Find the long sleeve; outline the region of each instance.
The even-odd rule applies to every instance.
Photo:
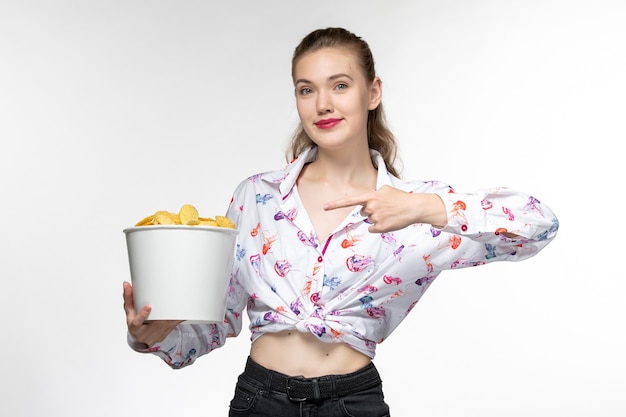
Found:
[[[471,193],[457,193],[448,188],[448,192],[442,191],[437,192],[444,202],[448,215],[448,224],[440,231],[450,233],[450,245],[455,245],[458,255],[457,259],[449,265],[442,265],[442,269],[470,266],[498,260],[519,261],[533,256],[546,246],[557,234],[559,223],[553,212],[533,196],[507,188],[497,188],[481,190]],[[469,240],[473,245],[466,244]],[[517,235],[512,238],[506,236]]]

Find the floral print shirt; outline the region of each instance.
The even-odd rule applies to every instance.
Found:
[[[299,196],[296,181],[304,165],[316,158],[317,149],[311,146],[283,170],[255,175],[243,181],[236,189],[227,213],[239,230],[235,251],[224,324],[181,324],[163,341],[144,350],[129,337],[129,343],[135,350],[156,353],[175,369],[190,364],[198,357],[224,344],[226,338],[238,335],[241,331],[243,310],[247,309],[253,342],[265,333],[292,330],[311,333],[327,343],[345,343],[373,359],[377,343],[385,340],[410,312],[441,271],[482,265],[497,261],[519,261],[535,255],[557,235],[558,221],[550,209],[532,196],[506,188],[492,188],[462,194],[439,181],[403,181],[388,173],[382,158],[376,151],[370,151],[378,171],[377,188],[387,185],[409,192],[438,194],[445,203],[448,214],[448,224],[441,229],[425,224],[417,224],[389,233],[369,233],[367,219],[361,215],[358,205],[325,241],[319,241]],[[520,236],[514,239],[508,238],[501,232],[509,232]]]

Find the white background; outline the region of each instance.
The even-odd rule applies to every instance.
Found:
[[[158,209],[176,210],[184,203],[194,203],[204,215],[224,214],[235,184],[253,173],[282,167],[287,140],[297,121],[290,77],[290,57],[302,36],[319,27],[343,26],[366,38],[373,50],[384,85],[384,101],[390,124],[398,137],[406,179],[442,179],[461,191],[504,184],[531,193],[555,210],[561,225],[558,237],[540,255],[519,264],[505,263],[442,274],[402,326],[380,347],[375,361],[383,377],[386,396],[394,416],[534,416],[626,416],[625,274],[623,267],[624,206],[622,145],[626,136],[626,3],[620,0],[469,1],[132,1],[0,1],[0,214],[4,225],[0,233],[0,414],[4,416],[225,416],[237,375],[242,371],[249,343],[247,331],[187,369],[174,371],[153,356],[135,353],[127,346],[121,282],[130,278],[123,229]]]

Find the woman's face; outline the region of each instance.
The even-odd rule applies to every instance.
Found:
[[[308,136],[321,148],[335,148],[364,141],[367,145],[367,126],[368,112],[379,105],[382,93],[380,81],[377,77],[372,83],[367,80],[353,53],[347,48],[325,48],[304,55],[297,61],[294,71],[294,80],[297,110],[303,127]]]

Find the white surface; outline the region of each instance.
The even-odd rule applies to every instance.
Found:
[[[556,212],[562,225],[557,239],[536,257],[518,264],[500,264],[442,274],[400,328],[379,347],[377,361],[394,417],[529,417],[626,416],[626,334],[624,327],[626,286],[623,265],[623,158],[618,147],[626,137],[625,3],[621,0],[317,1],[72,1],[0,0],[0,214],[4,222],[0,244],[0,301],[2,357],[0,414],[15,417],[72,416],[225,416],[237,375],[242,370],[249,345],[247,331],[187,369],[174,372],[153,356],[136,354],[127,347],[121,281],[130,279],[123,230],[156,209],[176,210],[182,203],[194,203],[202,213],[224,213],[235,185],[250,174],[282,166],[284,146],[297,121],[290,78],[290,57],[303,35],[318,27],[342,25],[362,35],[372,47],[384,85],[384,101],[388,119],[399,140],[406,178],[444,180],[463,192],[486,186],[506,185],[532,193]]]

